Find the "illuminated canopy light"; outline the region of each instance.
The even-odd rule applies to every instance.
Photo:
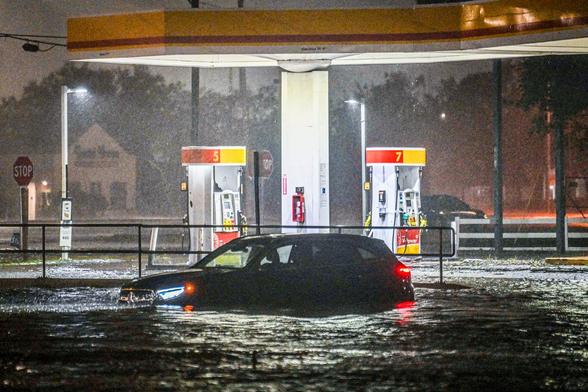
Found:
[[[202,10],[160,11],[130,14],[74,18],[68,20],[68,49],[73,60],[127,64],[199,67],[248,67],[279,66],[289,71],[302,72],[338,65],[444,62],[558,54],[588,53],[588,3],[571,0],[543,0],[539,2],[526,2],[523,8],[518,0],[492,1],[412,8],[303,10]]]

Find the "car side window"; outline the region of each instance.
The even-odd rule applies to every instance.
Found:
[[[313,257],[315,265],[320,265],[324,266],[329,265],[337,265],[355,263],[360,261],[361,257],[356,248],[347,241],[341,240],[334,240],[330,241],[322,241],[317,243],[317,250]]]
[[[357,250],[360,255],[362,260],[367,261],[372,261],[378,259],[378,256],[373,252],[364,248],[360,247],[358,247]]]
[[[314,263],[314,255],[317,251],[316,246],[307,241],[298,241],[294,246],[291,252],[290,261],[295,267],[299,267],[312,266]]]
[[[289,245],[278,246],[280,247],[270,249],[263,258],[260,262],[260,268],[265,269],[282,265],[288,264],[290,261],[290,255],[292,252],[293,244],[287,244]]]

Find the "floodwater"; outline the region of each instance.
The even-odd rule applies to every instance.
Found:
[[[340,309],[332,313],[302,313],[284,310],[267,313],[186,311],[177,308],[129,307],[116,304],[117,290],[92,288],[4,290],[0,292],[0,390],[22,389],[71,390],[192,390],[197,389],[274,391],[289,390],[530,390],[588,390],[588,270],[584,267],[554,267],[531,261],[467,260],[447,263],[445,276],[448,281],[466,284],[472,288],[461,290],[416,289],[416,303],[404,303],[392,309],[367,314],[363,309]],[[430,262],[415,264],[414,281],[434,281],[438,265]]]

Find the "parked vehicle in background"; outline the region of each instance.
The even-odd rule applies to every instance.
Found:
[[[462,218],[479,219],[483,219],[487,218],[486,214],[481,210],[472,208],[465,202],[454,196],[442,194],[440,195],[422,196],[421,201],[421,207],[422,213],[426,216],[429,226],[449,226],[456,217]]]
[[[207,307],[224,306],[239,307],[253,305],[259,306],[304,307],[311,305],[368,303],[373,304],[390,304],[414,300],[414,292],[411,280],[411,269],[399,261],[382,241],[363,236],[340,234],[280,234],[238,238],[219,248],[182,272],[161,274],[134,280],[122,287],[118,301],[125,303],[150,303],[165,305],[193,306],[195,310]]]

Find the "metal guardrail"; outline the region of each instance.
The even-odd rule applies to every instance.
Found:
[[[58,254],[66,252],[72,254],[136,254],[138,263],[138,274],[140,278],[143,267],[143,255],[150,255],[163,254],[188,255],[192,254],[203,255],[211,253],[211,251],[197,251],[181,249],[176,250],[172,249],[161,250],[151,249],[153,244],[149,244],[150,249],[144,249],[143,242],[143,237],[147,229],[195,229],[236,228],[241,232],[246,231],[255,235],[266,234],[268,230],[318,230],[322,232],[345,234],[346,231],[356,231],[365,235],[365,227],[341,225],[329,226],[266,225],[198,225],[172,224],[110,223],[73,223],[69,224],[49,223],[39,223],[23,224],[16,223],[12,224],[0,224],[0,228],[15,228],[24,229],[37,228],[41,230],[40,247],[34,247],[26,249],[0,249],[0,254],[10,254],[19,253],[23,254],[34,253],[41,254],[42,268],[42,278],[46,277],[47,254]],[[59,248],[47,248],[47,229],[63,227],[78,228],[106,228],[113,229],[118,228],[131,229],[134,233],[136,246],[132,248],[73,248],[66,250]],[[425,257],[438,257],[440,264],[440,281],[443,282],[443,258],[455,257],[456,251],[456,231],[450,227],[430,227],[382,226],[373,226],[369,229],[398,230],[418,230],[422,232],[438,231],[439,247],[439,252],[423,252],[416,254],[397,253],[396,256]],[[443,248],[444,231],[450,231],[450,252]]]
[[[462,246],[462,240],[489,240],[494,238],[494,232],[466,232],[462,230],[462,226],[487,226],[495,224],[492,219],[465,219],[457,217],[452,224],[456,234],[456,254],[459,250],[490,251],[495,249],[493,247],[485,246]],[[583,238],[588,239],[588,230],[584,232],[573,231],[569,228],[574,224],[579,224],[588,225],[588,219],[580,218],[573,218],[565,217],[565,251],[588,251],[588,246],[570,246],[570,239],[579,239]],[[507,239],[538,240],[555,240],[556,236],[555,231],[545,231],[543,226],[542,231],[506,232],[503,233],[503,238]],[[556,222],[555,218],[532,218],[530,219],[504,219],[502,223],[506,226],[518,225],[528,227],[535,225],[547,226],[555,226]],[[503,248],[507,251],[555,251],[558,249],[554,246],[512,246]]]

